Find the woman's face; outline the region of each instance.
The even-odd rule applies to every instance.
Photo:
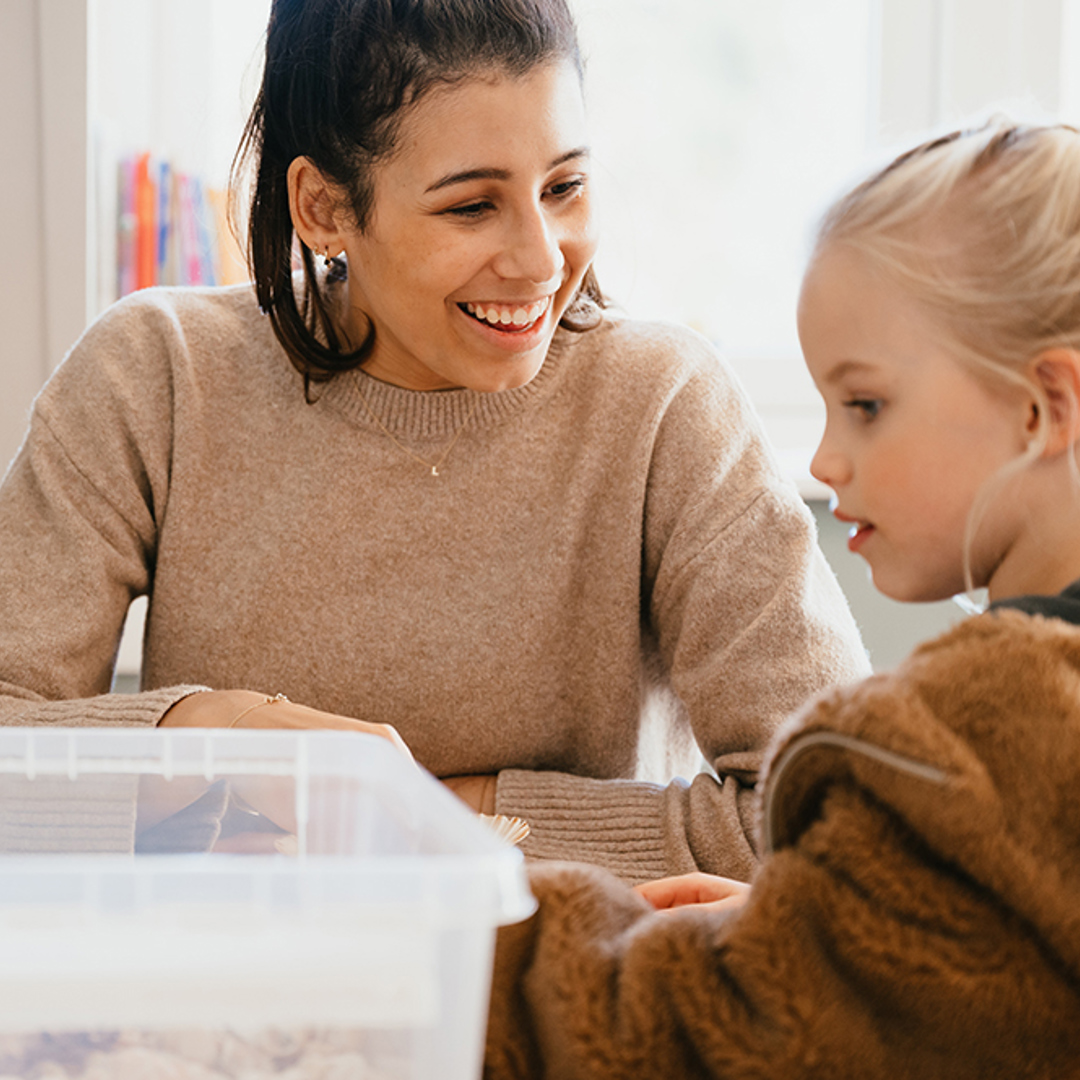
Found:
[[[348,332],[354,342],[365,338],[369,322],[375,330],[375,345],[364,371],[394,385],[420,390],[466,387],[483,392],[524,386],[539,372],[558,322],[577,290],[596,250],[588,181],[589,153],[582,96],[577,73],[568,62],[537,67],[520,78],[492,73],[434,89],[402,118],[395,152],[374,169],[374,208],[363,230],[352,229],[342,237],[348,260]]]

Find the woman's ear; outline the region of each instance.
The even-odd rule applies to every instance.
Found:
[[[1031,363],[1029,373],[1035,385],[1040,389],[1047,414],[1041,421],[1045,426],[1047,439],[1041,456],[1051,457],[1071,449],[1080,439],[1080,350],[1065,348],[1053,348],[1040,353]],[[1040,423],[1039,406],[1034,406],[1028,427],[1033,436]]]
[[[339,203],[336,190],[308,157],[298,157],[290,163],[287,175],[290,211],[294,228],[300,240],[316,254],[334,256],[339,254],[344,245],[339,227],[337,210]]]

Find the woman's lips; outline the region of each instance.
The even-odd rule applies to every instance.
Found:
[[[506,333],[520,333],[527,332],[543,319],[550,307],[552,298],[548,296],[539,300],[527,302],[498,302],[494,301],[462,303],[458,305],[466,314],[482,324]]]

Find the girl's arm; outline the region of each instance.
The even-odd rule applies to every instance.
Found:
[[[1050,1077],[1070,1070],[1068,1054],[1080,1050],[1067,1009],[1076,1005],[1040,944],[1023,936],[993,897],[936,861],[880,805],[852,790],[836,790],[824,799],[818,820],[794,845],[765,860],[745,905],[722,911],[694,905],[657,913],[629,887],[595,868],[564,864],[534,867],[529,878],[541,907],[528,922],[499,930],[487,1039],[486,1080],[635,1080],[748,1076],[845,1080],[871,1076],[976,1078],[1013,1072]],[[1021,1011],[1006,1003],[1024,1000]]]

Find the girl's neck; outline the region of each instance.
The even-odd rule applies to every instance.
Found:
[[[1021,524],[1007,552],[987,582],[990,600],[1000,600],[1021,595],[1055,595],[1080,578],[1080,486],[1065,454],[1053,460],[1036,462],[1023,476],[1021,489],[1015,492]]]

